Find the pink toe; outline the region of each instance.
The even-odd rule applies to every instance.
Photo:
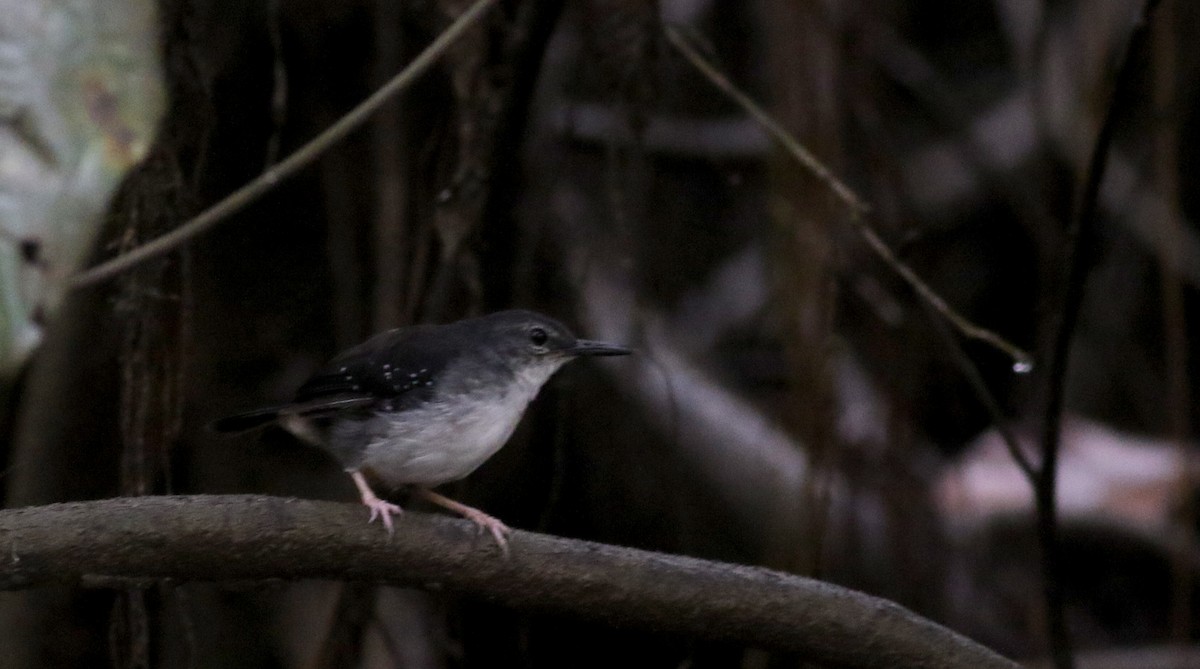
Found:
[[[382,500],[375,500],[363,502],[370,510],[369,523],[374,522],[378,517],[390,535],[394,534],[394,525],[392,519],[392,515],[399,515],[402,511],[401,507]]]

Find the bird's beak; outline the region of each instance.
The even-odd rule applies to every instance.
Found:
[[[565,352],[571,355],[582,356],[618,356],[631,354],[632,350],[624,346],[596,341],[582,340],[576,340],[573,346],[567,348]]]

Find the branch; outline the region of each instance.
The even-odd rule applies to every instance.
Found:
[[[331,147],[360,126],[376,111],[392,98],[409,87],[435,63],[458,39],[469,28],[476,23],[497,0],[477,0],[406,67],[369,97],[320,134],[279,163],[181,226],[132,250],[72,276],[68,281],[69,288],[76,289],[106,280],[140,263],[168,252],[224,221],[300,170],[313,162]]]
[[[1053,340],[1046,368],[1047,389],[1042,429],[1042,466],[1034,488],[1036,503],[1038,540],[1043,553],[1044,593],[1047,605],[1047,623],[1052,655],[1057,669],[1071,669],[1074,665],[1060,579],[1062,571],[1058,535],[1056,484],[1070,347],[1083,303],[1085,284],[1091,265],[1090,248],[1094,242],[1099,194],[1108,162],[1108,153],[1114,137],[1118,112],[1126,109],[1134,94],[1135,73],[1149,36],[1149,20],[1160,0],[1146,0],[1138,24],[1134,27],[1122,56],[1103,119],[1090,155],[1078,201],[1068,231],[1062,291],[1053,323]]]
[[[794,137],[777,121],[747,95],[735,87],[726,76],[704,58],[675,27],[668,25],[665,29],[668,40],[701,74],[751,116],[777,142],[795,159],[823,183],[849,210],[856,229],[876,255],[890,267],[932,308],[948,320],[962,336],[983,342],[1008,355],[1014,362],[1014,370],[1027,373],[1032,367],[1032,357],[1024,350],[992,331],[974,323],[953,308],[906,264],[899,259],[867,221],[871,207]]]
[[[991,392],[979,368],[963,348],[948,325],[937,318],[935,314],[930,314],[930,321],[943,342],[951,357],[988,416],[998,435],[1031,488],[1035,488],[1038,484],[1039,471],[1021,447],[1019,440],[995,395]]]
[[[906,264],[899,259],[866,219],[871,211],[870,206],[794,137],[778,122],[701,55],[675,27],[668,26],[664,29],[670,42],[708,80],[743,109],[795,159],[828,187],[849,210],[856,228],[871,249],[903,279],[931,309],[942,316],[962,336],[984,342],[1008,355],[1013,361],[1013,370],[1025,374],[1032,369],[1032,358],[1029,353],[992,331],[977,325],[956,311]],[[1025,455],[1008,427],[998,404],[984,383],[976,365],[957,347],[957,342],[949,341],[952,352],[972,388],[996,425],[1011,456],[1021,471],[1034,483],[1034,466]]]
[[[1016,664],[961,636],[891,602],[818,581],[772,571],[517,531],[510,537],[511,555],[506,559],[469,522],[409,512],[398,518],[396,536],[390,543],[379,525],[368,524],[360,506],[261,496],[184,496],[123,498],[0,511],[0,591],[66,582],[156,578],[188,581],[322,578],[449,590],[515,608],[570,615],[607,624],[716,639],[796,652],[817,662],[846,667],[1017,668]]]

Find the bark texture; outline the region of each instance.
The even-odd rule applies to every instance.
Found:
[[[1012,668],[1018,666],[971,641],[891,602],[818,581],[760,569],[516,531],[511,538],[511,555],[506,558],[467,522],[412,513],[402,516],[391,542],[377,525],[366,524],[363,510],[354,505],[259,496],[180,496],[125,498],[0,511],[0,589],[12,590],[65,582],[128,586],[142,579],[210,580],[337,579],[450,590],[518,609],[562,613],[615,625],[727,640],[798,652],[815,661],[846,667],[935,667]]]

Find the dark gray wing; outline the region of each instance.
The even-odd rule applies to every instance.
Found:
[[[382,333],[338,355],[312,377],[297,391],[295,403],[306,407],[309,414],[319,413],[322,401],[329,401],[329,412],[336,412],[346,408],[377,407],[399,410],[428,399],[432,396],[439,375],[449,360],[457,354],[452,342],[444,337],[445,326],[412,326]],[[362,404],[353,404],[357,398]]]
[[[371,409],[403,410],[432,398],[439,377],[447,362],[459,354],[465,341],[459,334],[454,324],[440,326],[424,325],[398,329],[382,333],[336,356],[299,388],[292,403],[259,409],[220,419],[209,425],[217,432],[240,432],[272,423],[284,415],[296,415],[319,419]]]

